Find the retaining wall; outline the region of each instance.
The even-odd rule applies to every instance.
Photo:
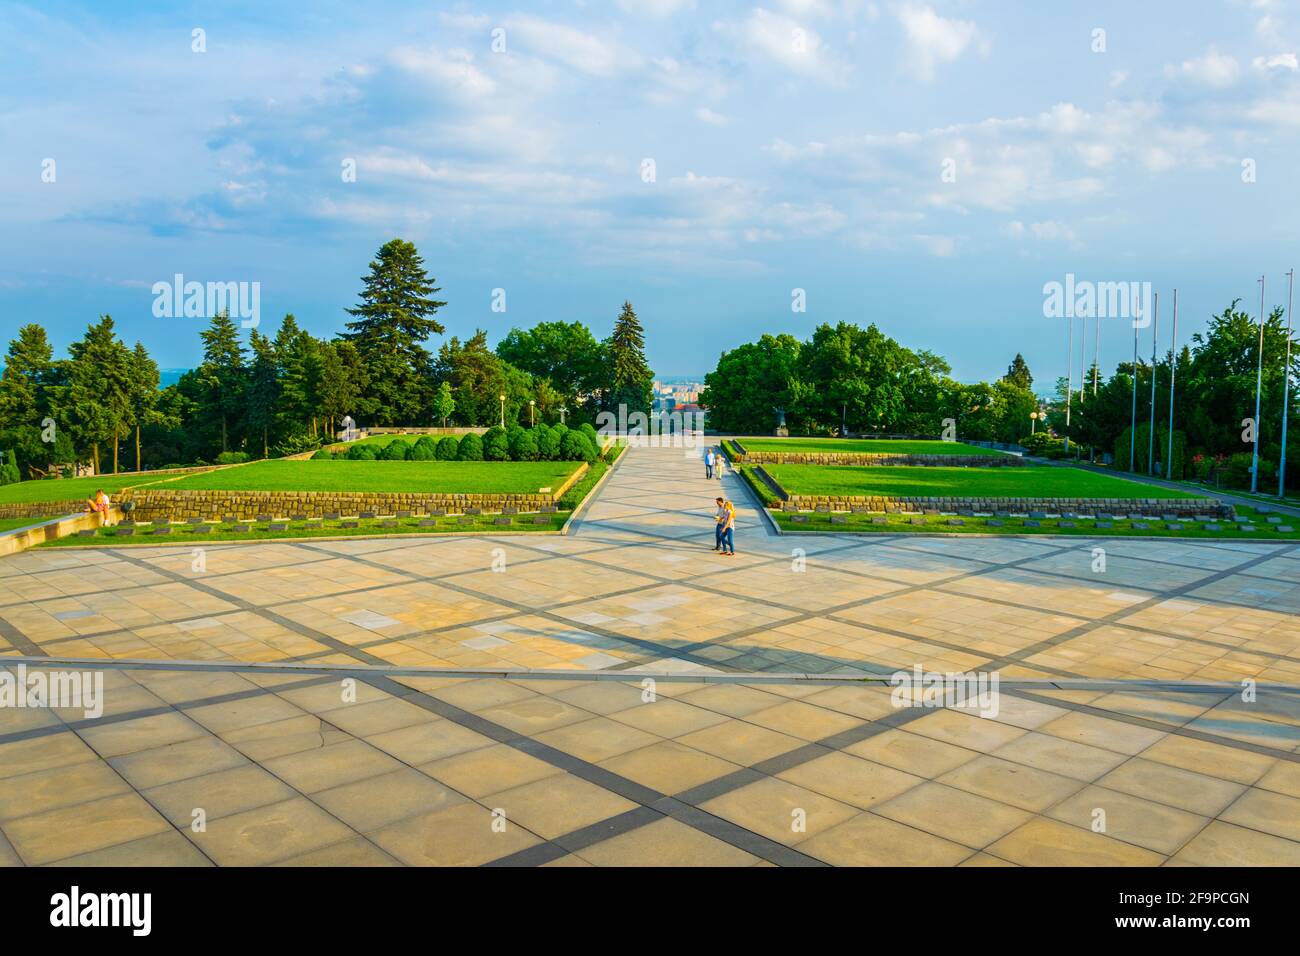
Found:
[[[1170,499],[1042,498],[830,496],[790,495],[779,505],[784,510],[809,511],[828,508],[832,511],[846,512],[857,509],[880,513],[904,511],[913,512],[932,510],[944,512],[968,511],[993,513],[999,511],[1018,513],[1042,512],[1054,514],[1068,512],[1080,513],[1141,514],[1145,516],[1176,515],[1232,515],[1235,509],[1212,498]]]

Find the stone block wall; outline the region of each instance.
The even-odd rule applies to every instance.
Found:
[[[1231,505],[1225,505],[1211,498],[1169,499],[935,497],[824,496],[791,495],[779,506],[789,510],[809,511],[829,507],[832,512],[847,512],[855,508],[865,508],[871,512],[885,513],[892,510],[913,512],[931,510],[950,512],[964,511],[987,512],[1006,511],[1016,513],[1042,512],[1056,514],[1066,512],[1093,514],[1100,512],[1122,515],[1133,513],[1156,517],[1165,514],[1231,516],[1234,511]]]
[[[122,501],[134,501],[134,507],[128,516],[137,521],[174,521],[192,518],[215,519],[224,515],[250,520],[259,515],[286,518],[301,514],[316,518],[330,512],[353,518],[363,512],[372,512],[378,515],[394,515],[400,510],[422,515],[432,510],[444,509],[449,513],[463,513],[470,508],[478,508],[487,513],[510,507],[522,512],[535,511],[554,503],[551,494],[443,494],[370,492],[259,492],[145,488],[123,494]]]
[[[86,499],[0,504],[0,519],[44,518],[66,515],[85,511]]]
[[[1008,467],[1029,466],[1029,461],[1014,455],[959,455],[831,453],[746,452],[740,460],[748,464],[799,464],[857,466],[923,466],[946,467]]]

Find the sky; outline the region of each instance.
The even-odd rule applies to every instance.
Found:
[[[196,364],[202,319],[156,316],[154,286],[182,273],[188,281],[258,283],[263,331],[287,312],[322,337],[341,330],[373,253],[393,236],[415,242],[449,304],[438,314],[450,337],[577,319],[604,337],[627,299],[645,325],[649,363],[662,376],[703,376],[722,352],[770,331],[806,337],[822,322],[873,323],[908,347],[941,353],[961,381],[996,379],[1021,351],[1042,390],[1066,370],[1067,320],[1044,317],[1044,285],[1055,281],[1148,282],[1161,294],[1161,351],[1169,347],[1168,301],[1179,288],[1179,344],[1235,298],[1257,313],[1262,274],[1269,306],[1283,305],[1300,231],[1300,2],[1245,0],[1050,2],[1035,0],[761,0],[764,4],[666,0],[498,3],[290,2],[160,3],[0,4],[0,334],[6,342],[24,322],[44,324],[60,353],[101,314],[111,313],[127,343],[142,340],[164,368]],[[1103,369],[1132,355],[1133,331],[1127,318],[1100,322]],[[1090,359],[1096,324],[1084,331]]]

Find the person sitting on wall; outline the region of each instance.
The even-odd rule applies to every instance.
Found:
[[[108,526],[111,504],[110,498],[102,489],[98,489],[93,497],[87,501],[86,513],[97,513],[100,515],[101,525]]]

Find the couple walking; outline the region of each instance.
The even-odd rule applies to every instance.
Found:
[[[724,497],[720,496],[715,499],[717,506],[715,530],[715,552],[730,556],[735,556],[733,533],[735,518],[735,505]]]

